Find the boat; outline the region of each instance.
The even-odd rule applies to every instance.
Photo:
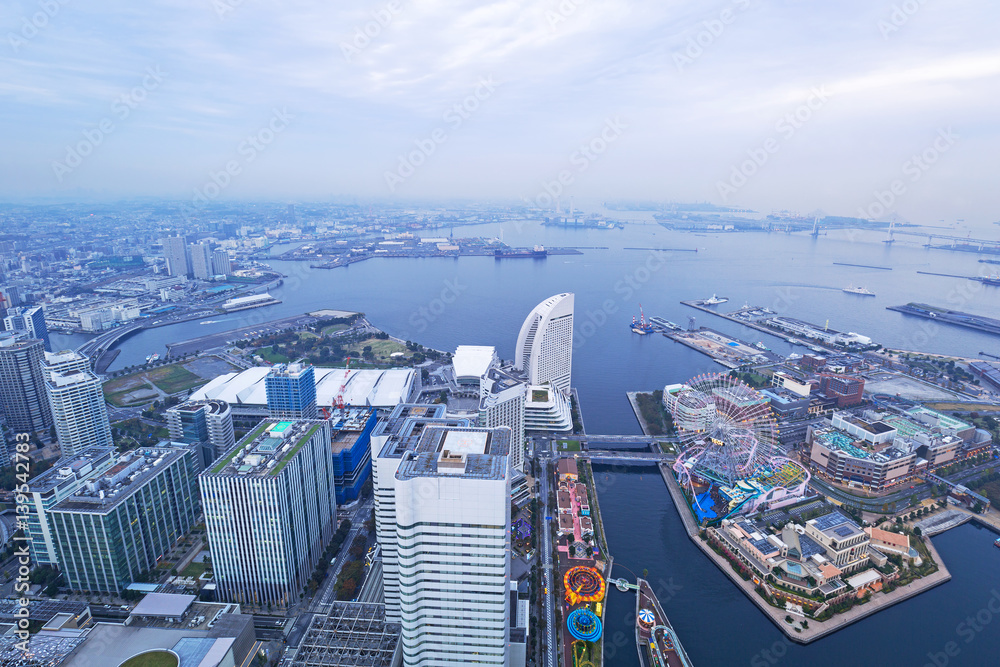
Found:
[[[870,296],[874,297],[876,294],[864,287],[858,287],[856,289],[853,285],[849,285],[848,287],[841,290],[846,293],[863,296]]]
[[[711,298],[702,301],[702,305],[716,305],[728,302],[728,297],[719,297],[713,294]]]
[[[640,318],[638,323],[633,315],[630,327],[633,332],[642,335],[653,333],[654,329],[653,324],[645,320],[641,304],[640,304]]]
[[[151,355],[150,360],[155,362],[156,361],[159,359],[159,354],[157,353],[155,353]]]
[[[1000,548],[1000,538],[999,538],[994,542],[994,546]]]
[[[152,359],[152,355],[147,355],[146,359],[145,357],[145,361],[148,365]]]
[[[766,345],[762,342],[758,341],[755,345],[758,349],[765,351],[769,351],[769,348],[765,346]]]
[[[994,275],[990,276],[984,277],[980,279],[983,284],[993,286],[1000,286],[1000,276]]]

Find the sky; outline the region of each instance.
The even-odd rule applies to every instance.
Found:
[[[894,213],[912,222],[998,230],[996,166],[1000,96],[1000,3],[983,0],[725,0],[620,0],[311,2],[303,0],[100,0],[9,0],[0,5],[0,199],[157,196],[176,198],[317,200],[345,196],[389,198],[463,197],[526,201],[550,207],[555,197],[713,203],[747,209],[883,218]]]

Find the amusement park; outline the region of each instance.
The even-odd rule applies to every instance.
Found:
[[[663,392],[663,406],[670,414],[681,442],[681,452],[673,466],[673,471],[699,524],[715,525],[727,518],[767,508],[777,508],[799,501],[807,491],[811,473],[799,463],[786,457],[778,446],[778,428],[766,397],[740,380],[725,373],[701,374],[685,384],[668,385]]]
[[[556,546],[561,587],[560,606],[564,620],[562,651],[564,664],[573,667],[596,667],[602,663],[603,612],[610,584],[622,593],[636,592],[636,640],[642,662],[656,667],[692,667],[649,585],[642,578],[633,584],[623,578],[609,579],[614,560],[608,556],[599,516],[592,516],[589,466],[581,469],[576,458],[562,458],[557,461],[558,538]]]

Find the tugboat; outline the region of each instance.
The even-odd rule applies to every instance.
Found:
[[[877,295],[876,294],[864,287],[860,287],[856,288],[850,285],[842,290],[845,293],[863,296],[869,296],[873,297]]]
[[[653,333],[654,329],[654,325],[645,320],[641,304],[640,304],[640,319],[637,324],[635,317],[633,316],[630,327],[633,332],[642,335]]]
[[[716,305],[728,302],[728,297],[718,297],[714,293],[711,298],[707,299],[702,302],[703,305]]]

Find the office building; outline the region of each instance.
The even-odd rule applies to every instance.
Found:
[[[399,582],[399,564],[397,552],[396,511],[396,472],[404,457],[415,448],[423,431],[432,426],[466,428],[473,425],[467,418],[445,418],[446,405],[442,404],[404,404],[395,407],[388,417],[379,421],[371,435],[372,472],[377,539],[381,548],[383,560],[383,590],[387,621],[397,623],[401,622],[401,606]]]
[[[530,385],[548,384],[561,391],[568,394],[571,388],[571,378],[573,335],[574,293],[563,293],[549,298],[536,306],[525,320],[518,335],[514,361],[516,369],[524,373]]]
[[[169,275],[174,276],[182,276],[186,277],[191,275],[191,263],[185,238],[181,236],[173,236],[160,239],[163,246],[163,251],[167,264]]]
[[[0,287],[0,307],[6,308],[20,306],[23,302],[21,296],[20,289],[15,285],[5,285]]]
[[[299,363],[279,364],[272,367],[265,377],[266,402],[271,417],[277,419],[315,419],[318,414],[317,410],[315,373],[312,366]]]
[[[124,453],[118,457],[111,468],[89,475],[83,485],[48,511],[49,521],[56,545],[60,567],[66,578],[67,586],[77,591],[113,593],[120,596],[126,587],[154,568],[180,538],[189,532],[200,510],[196,485],[197,462],[194,448],[179,446],[158,446]]]
[[[334,410],[329,419],[332,435],[331,443],[337,505],[347,504],[357,500],[365,483],[371,475],[371,434],[378,422],[376,410],[369,408],[346,408],[342,410]]]
[[[115,449],[111,447],[92,447],[81,451],[73,456],[65,456],[55,463],[53,467],[30,480],[28,498],[27,531],[33,564],[57,566],[59,562],[58,556],[47,513],[53,507],[60,501],[74,494],[87,480],[89,476],[99,473],[111,467],[115,460]]]
[[[510,575],[510,473],[507,458],[510,442],[510,430],[429,427],[423,432],[415,450],[403,458],[396,473],[396,507],[403,660],[406,665],[473,664],[509,665],[510,605],[508,586]]]
[[[201,468],[207,467],[223,453],[235,445],[235,441],[232,412],[228,403],[221,400],[191,400],[169,408],[166,412],[167,423],[171,440],[198,446]]]
[[[226,249],[218,248],[212,252],[212,271],[214,275],[229,276],[232,272],[232,263]]]
[[[199,485],[218,592],[222,599],[264,607],[269,605],[284,608],[298,601],[337,526],[333,466],[330,454],[330,424],[325,420],[265,421],[199,476]]]
[[[42,306],[34,306],[30,307],[12,307],[7,309],[7,315],[4,319],[4,327],[7,331],[24,333],[27,337],[42,340],[46,351],[51,351],[51,345]]]
[[[524,448],[525,413],[527,386],[519,377],[492,366],[481,378],[479,411],[477,425],[484,428],[493,428],[504,426],[511,428],[511,441],[509,462],[513,470],[523,472],[525,455]]]
[[[88,369],[81,371],[48,372],[45,384],[47,399],[52,413],[59,445],[64,456],[71,456],[90,446],[113,446],[111,430],[100,378]]]
[[[376,525],[383,556],[383,578],[387,621],[401,623],[403,659],[405,665],[472,664],[508,665],[510,602],[508,594],[511,473],[507,459],[512,438],[510,428],[471,428],[461,423],[465,420],[448,420],[430,406],[402,405],[380,424],[372,438],[376,503]]]
[[[864,378],[846,375],[827,373],[822,373],[818,376],[820,381],[820,393],[835,400],[838,408],[850,407],[859,405],[864,401],[863,397],[865,382]]]
[[[28,338],[5,331],[0,337],[0,404],[6,416],[8,426],[13,432],[34,434],[48,443],[53,422],[50,406],[47,399],[43,374],[44,345],[41,340]]]
[[[212,253],[210,244],[203,242],[189,244],[188,251],[190,258],[191,273],[195,279],[204,280],[208,280],[213,276]]]

